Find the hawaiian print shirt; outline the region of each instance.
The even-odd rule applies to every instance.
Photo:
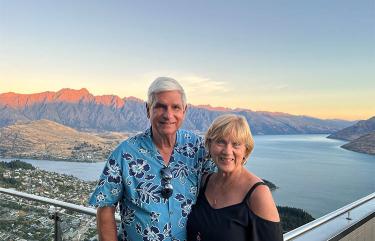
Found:
[[[183,130],[178,130],[176,136],[176,143],[169,162],[169,167],[173,175],[171,182],[173,189],[173,194],[168,200],[161,197],[162,181],[160,170],[165,166],[162,157],[153,143],[151,137],[151,128],[146,131],[122,142],[111,154],[106,163],[98,184],[89,201],[90,205],[98,207],[119,205],[121,220],[120,240],[144,241],[177,240],[186,240],[186,221],[192,205],[196,202],[201,176],[214,168],[211,161],[206,160],[202,138],[189,131]]]

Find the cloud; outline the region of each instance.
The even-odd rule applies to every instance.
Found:
[[[193,75],[189,76],[181,77],[180,80],[181,83],[189,94],[192,95],[203,95],[207,94],[212,95],[219,95],[221,94],[230,92],[230,87],[225,82],[212,80],[213,79],[197,76],[191,76]]]

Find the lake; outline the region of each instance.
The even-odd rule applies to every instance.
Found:
[[[277,205],[302,208],[317,218],[324,215],[375,191],[375,156],[353,152],[340,148],[345,142],[337,140],[327,139],[325,135],[269,135],[265,136],[255,136],[255,148],[246,165],[249,170],[259,176],[276,184],[279,188],[272,193]],[[96,180],[103,168],[104,163],[83,163],[41,160],[23,160],[45,170],[72,175],[88,181]]]

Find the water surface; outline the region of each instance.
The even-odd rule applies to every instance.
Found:
[[[270,136],[255,136],[255,148],[246,165],[248,169],[258,175],[259,177],[267,179],[275,183],[280,188],[273,192],[274,199],[278,205],[289,206],[301,208],[309,212],[316,218],[339,208],[375,191],[375,156],[353,152],[340,148],[340,146],[347,142],[325,138],[327,135],[272,135]]]

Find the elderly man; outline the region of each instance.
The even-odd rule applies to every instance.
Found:
[[[121,230],[119,234],[120,240],[145,241],[170,240],[186,240],[186,232],[185,228],[188,215],[192,204],[195,203],[199,185],[202,174],[212,167],[211,163],[205,160],[204,146],[200,137],[189,131],[179,129],[183,122],[187,108],[185,92],[181,86],[176,80],[165,77],[159,77],[149,86],[146,108],[151,127],[143,133],[139,134],[124,141],[110,154],[96,189],[90,199],[90,204],[98,207],[97,214],[97,224],[100,241],[117,240],[117,231],[114,215],[117,204],[119,204],[121,219]]]

